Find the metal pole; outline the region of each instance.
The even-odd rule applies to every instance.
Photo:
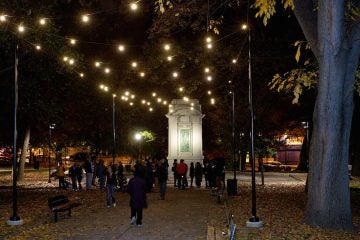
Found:
[[[48,183],[51,183],[51,166],[50,168],[51,156],[50,152],[51,146],[51,135],[52,127],[50,122],[49,127],[49,133],[48,148]]]
[[[233,88],[232,95],[232,127],[233,147],[232,145],[233,149],[233,168],[234,180],[236,180],[236,156],[235,139],[235,92]]]
[[[116,141],[115,126],[115,99],[116,95],[114,93],[113,95],[113,99],[112,103],[113,107],[113,114],[112,118],[113,122],[113,143],[112,156],[113,160],[112,158],[112,164],[116,163],[115,162],[115,147]]]
[[[13,182],[13,189],[12,187],[13,192],[12,196],[13,206],[13,214],[7,222],[8,225],[19,225],[23,224],[23,222],[18,215],[17,210],[17,156],[17,118],[18,96],[18,47],[19,49],[18,44],[16,44],[15,53],[15,68],[14,89],[14,128],[13,149],[13,162],[12,166]]]
[[[251,60],[251,29],[248,25],[248,76],[249,84],[248,88],[249,100],[250,124],[250,138],[251,142],[250,147],[251,168],[252,184],[252,215],[249,220],[247,225],[250,227],[261,227],[262,225],[261,221],[259,221],[259,219],[256,215],[256,193],[255,170],[255,162],[254,137],[254,117],[253,94],[252,77]]]

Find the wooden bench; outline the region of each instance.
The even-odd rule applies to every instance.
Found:
[[[71,202],[69,201],[68,197],[67,197],[63,195],[59,195],[52,197],[48,198],[48,205],[50,209],[51,212],[54,213],[54,218],[55,222],[57,222],[58,216],[58,212],[63,212],[68,211],[68,216],[71,216],[71,209],[81,205],[81,203],[77,203]]]

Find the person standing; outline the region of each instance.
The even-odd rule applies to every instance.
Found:
[[[96,175],[99,179],[100,189],[104,189],[105,188],[106,172],[107,171],[105,167],[104,162],[101,158],[99,161],[99,162],[96,167]]]
[[[174,181],[174,187],[177,187],[178,176],[177,172],[177,168],[178,162],[177,164],[177,159],[174,159],[173,163],[172,168],[171,170],[173,171]]]
[[[82,184],[81,184],[83,176],[83,169],[81,165],[78,165],[76,169],[76,176],[78,184],[78,188],[81,192],[82,188]]]
[[[181,159],[179,164],[177,165],[176,170],[178,177],[178,189],[180,189],[184,190],[186,185],[186,178],[187,168],[188,170],[186,163],[185,165],[184,159]]]
[[[84,163],[84,168],[86,175],[86,189],[87,191],[91,189],[92,180],[93,174],[93,170],[92,165],[89,159],[90,158],[87,158]]]
[[[77,190],[77,164],[75,163],[70,167],[69,171],[69,175],[71,179],[72,185],[72,190],[75,191]]]
[[[117,183],[116,169],[115,165],[109,165],[106,170],[105,172],[106,178],[106,196],[107,206],[109,209],[112,203],[113,208],[114,207],[116,206],[115,191],[116,181]]]
[[[60,162],[58,167],[57,170],[57,176],[59,180],[59,188],[67,189],[67,187],[65,181],[65,168],[63,162]]]
[[[198,188],[201,186],[202,178],[202,171],[203,173],[202,167],[200,163],[201,162],[197,162],[195,166],[195,183]]]
[[[157,170],[157,174],[160,191],[160,198],[161,200],[165,200],[165,196],[167,184],[168,177],[167,168],[168,167],[166,163],[164,158],[160,160]]]
[[[193,162],[191,162],[190,165],[190,169],[189,173],[190,179],[190,187],[193,187],[193,182],[195,174],[195,167]]]
[[[127,190],[130,195],[130,207],[131,209],[130,224],[133,225],[136,223],[137,227],[142,225],[143,212],[143,208],[147,208],[147,203],[145,185],[144,175],[145,171],[140,168],[139,168],[134,171],[134,177],[130,179]]]

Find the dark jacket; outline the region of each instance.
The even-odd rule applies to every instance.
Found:
[[[168,180],[167,172],[167,168],[165,164],[166,163],[162,163],[162,165],[161,163],[157,169],[157,173],[158,181],[160,182],[164,182]]]
[[[132,178],[131,178],[128,184],[127,190],[131,197],[130,198],[130,206],[133,208],[147,208],[147,202],[145,190],[145,181],[142,177],[136,176]]]

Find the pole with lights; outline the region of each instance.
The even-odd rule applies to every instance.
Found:
[[[17,166],[16,168],[17,162],[17,118],[18,96],[18,48],[19,48],[18,44],[16,44],[15,51],[15,64],[14,69],[15,67],[14,88],[14,127],[13,158],[12,172],[13,178],[13,186],[12,190],[13,190],[12,196],[13,208],[13,214],[7,222],[7,224],[12,226],[21,225],[23,224],[23,220],[18,216],[17,211],[18,210],[17,205]]]
[[[242,29],[245,30],[247,29],[248,37],[248,92],[249,100],[248,98],[249,103],[250,123],[250,156],[251,166],[252,200],[252,215],[246,223],[247,227],[253,227],[257,228],[262,227],[262,223],[259,219],[256,214],[256,192],[255,169],[255,160],[254,129],[254,114],[253,95],[252,74],[252,70],[251,65],[252,67],[251,48],[251,28],[247,25],[242,25]]]
[[[51,163],[50,165],[51,161],[51,144],[52,130],[55,129],[55,123],[50,123],[49,126],[49,132],[48,149],[48,173],[49,171],[48,175],[49,175],[48,179],[48,183],[51,183]]]

